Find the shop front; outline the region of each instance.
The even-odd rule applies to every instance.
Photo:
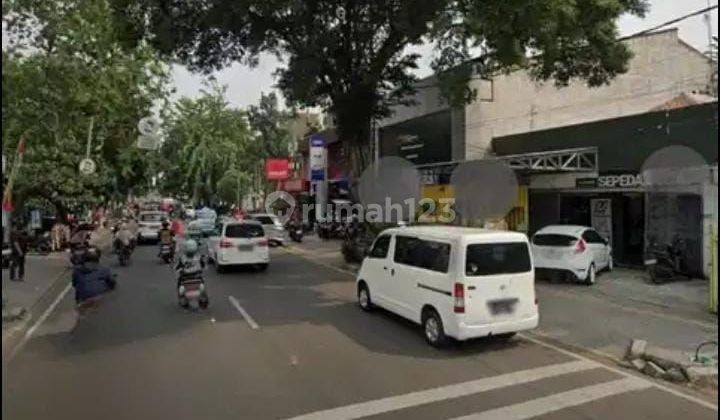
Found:
[[[549,189],[536,188],[530,190],[529,205],[530,234],[549,224],[573,224],[593,227],[612,244],[615,262],[620,265],[638,266],[643,264],[645,228],[645,194],[641,184],[627,185],[623,187],[609,186],[604,181],[616,174],[602,175],[596,178],[577,178],[575,186],[571,188]]]

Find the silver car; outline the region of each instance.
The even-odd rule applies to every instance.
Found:
[[[263,213],[248,214],[248,217],[261,223],[272,246],[285,245],[287,235],[285,229],[277,216],[273,214]]]

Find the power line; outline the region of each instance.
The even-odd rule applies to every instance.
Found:
[[[700,10],[695,11],[677,18],[671,20],[647,29],[638,32],[630,35],[618,38],[618,41],[621,41],[646,34],[676,23],[680,22],[689,18],[707,13],[718,8],[718,4],[710,6]]]

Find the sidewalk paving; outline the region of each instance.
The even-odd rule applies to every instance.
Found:
[[[539,328],[533,332],[570,345],[585,348],[618,360],[624,356],[627,346],[632,339],[644,339],[653,347],[664,349],[689,358],[699,344],[709,340],[718,341],[717,316],[708,311],[709,281],[696,280],[658,285],[648,284],[645,271],[622,268],[616,268],[613,272],[600,274],[596,285],[589,287],[578,284],[537,281],[536,290],[540,305],[541,320]],[[306,236],[302,243],[291,243],[291,249],[318,262],[353,272],[357,272],[358,266],[345,263],[340,250],[341,242],[337,240],[322,241],[315,236]]]
[[[2,269],[2,296],[4,301],[2,331],[3,347],[13,334],[24,328],[26,322],[37,314],[31,313],[37,303],[49,292],[60,276],[66,275],[70,267],[67,253],[62,252],[46,255],[31,255],[26,256],[25,277],[23,282],[9,281],[9,270]]]

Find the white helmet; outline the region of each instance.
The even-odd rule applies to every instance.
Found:
[[[198,249],[198,244],[195,240],[191,239],[189,239],[183,242],[183,250],[185,254],[189,257],[193,256],[197,253]]]

